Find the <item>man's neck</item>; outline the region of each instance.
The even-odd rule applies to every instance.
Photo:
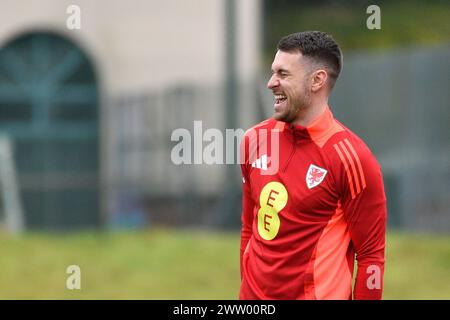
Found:
[[[293,121],[293,123],[302,126],[307,127],[322,114],[328,106],[328,105],[327,101],[316,104],[311,104],[309,107],[299,111],[296,120]]]

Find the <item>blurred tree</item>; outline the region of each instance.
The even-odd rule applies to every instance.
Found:
[[[381,30],[368,30],[366,26],[366,20],[368,16],[366,12],[367,6],[374,3],[366,0],[361,1],[353,0],[346,1],[326,0],[313,1],[309,0],[264,0],[264,36],[265,62],[270,63],[279,39],[283,36],[291,33],[308,30],[320,30],[332,34],[344,50],[365,48],[378,49],[397,46],[426,45],[441,43],[450,41],[450,7],[449,2],[440,0],[422,1],[417,0],[409,1],[402,0],[386,1],[377,1],[377,5],[381,7]]]

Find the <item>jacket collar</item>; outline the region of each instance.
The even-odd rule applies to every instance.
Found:
[[[304,139],[319,140],[329,132],[330,128],[332,128],[335,122],[333,115],[331,111],[328,106],[327,106],[323,112],[314,120],[307,126],[303,126],[296,124],[292,124],[284,123],[284,129],[289,132],[292,132],[296,140],[300,139]]]

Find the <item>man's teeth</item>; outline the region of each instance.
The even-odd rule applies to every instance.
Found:
[[[286,96],[282,95],[275,95],[275,99],[277,103],[278,103],[286,99]]]

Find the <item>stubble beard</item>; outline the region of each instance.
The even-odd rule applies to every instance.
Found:
[[[275,114],[274,117],[276,120],[281,121],[288,123],[292,123],[296,121],[300,112],[304,110],[308,109],[311,103],[310,94],[307,90],[304,90],[304,94],[297,101],[293,102],[293,106],[291,105],[287,105],[285,110],[282,114],[278,115]]]

